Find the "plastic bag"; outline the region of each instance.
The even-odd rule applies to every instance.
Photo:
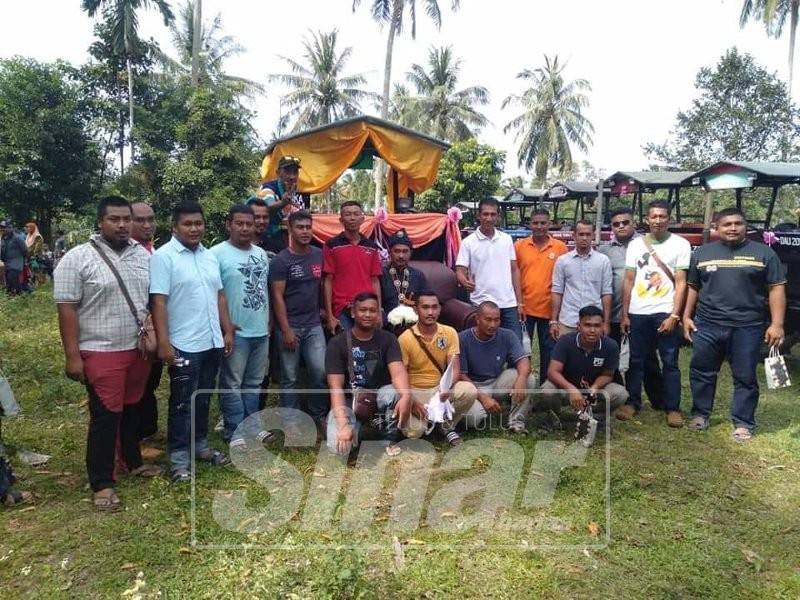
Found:
[[[0,416],[5,417],[9,417],[17,415],[19,412],[19,406],[14,396],[13,391],[7,378],[0,372]]]
[[[780,354],[777,345],[770,348],[769,356],[764,359],[764,363],[767,385],[768,389],[778,389],[792,386],[788,370],[785,363],[784,357]]]
[[[620,345],[620,352],[618,369],[620,373],[624,373],[629,370],[630,360],[630,347],[629,336],[626,335],[622,337]]]

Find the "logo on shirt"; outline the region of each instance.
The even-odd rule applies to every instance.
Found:
[[[593,366],[596,367],[601,367],[604,365],[605,359],[596,357],[593,360]]]
[[[447,342],[446,338],[442,337],[437,337],[436,342],[435,340],[436,347],[440,350],[444,350],[447,346]]]
[[[311,266],[311,270],[313,277],[317,278],[321,278],[322,274],[322,266],[319,264],[315,264]]]
[[[267,264],[263,259],[251,255],[246,262],[240,263],[237,270],[243,275],[243,292],[242,307],[256,311],[261,309],[266,305],[267,291]]]

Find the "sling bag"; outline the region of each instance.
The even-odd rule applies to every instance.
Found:
[[[647,249],[650,254],[654,259],[661,270],[665,273],[672,283],[674,288],[675,284],[675,280],[673,272],[666,266],[656,253],[652,245],[648,240],[647,236],[644,236],[643,241]]]
[[[149,355],[155,353],[157,346],[156,336],[151,316],[148,312],[143,322],[139,317],[136,308],[124,283],[118,271],[110,260],[96,242],[93,239],[89,242],[97,252],[113,274],[120,288],[139,329],[137,343],[137,349],[142,357],[145,358]]]

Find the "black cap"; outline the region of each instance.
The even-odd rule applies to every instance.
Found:
[[[389,249],[397,245],[406,245],[409,249],[413,249],[412,243],[405,229],[400,229],[388,238],[388,243]]]
[[[280,158],[277,165],[278,170],[285,168],[292,168],[299,169],[301,161],[299,157],[289,155],[285,155]]]

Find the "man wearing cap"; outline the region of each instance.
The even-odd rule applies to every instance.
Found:
[[[2,248],[0,251],[0,261],[4,262],[5,270],[5,280],[7,292],[12,295],[19,294],[23,291],[23,285],[20,281],[20,276],[23,270],[26,257],[27,257],[27,248],[24,237],[20,234],[16,233],[12,222],[9,220],[1,222],[2,228]]]
[[[402,228],[389,238],[388,242],[390,259],[390,263],[384,267],[380,281],[383,307],[386,314],[402,303],[409,306],[415,306],[417,294],[421,291],[427,289],[427,282],[423,273],[417,269],[409,266],[412,250],[412,243],[406,231]]]
[[[287,246],[286,229],[282,230],[282,226],[290,213],[300,210],[309,209],[309,195],[299,193],[297,188],[300,165],[300,158],[288,155],[279,159],[277,170],[277,179],[262,183],[257,196],[266,202],[269,213],[269,223],[264,234],[265,238],[269,239],[274,247],[269,249],[277,253]]]

